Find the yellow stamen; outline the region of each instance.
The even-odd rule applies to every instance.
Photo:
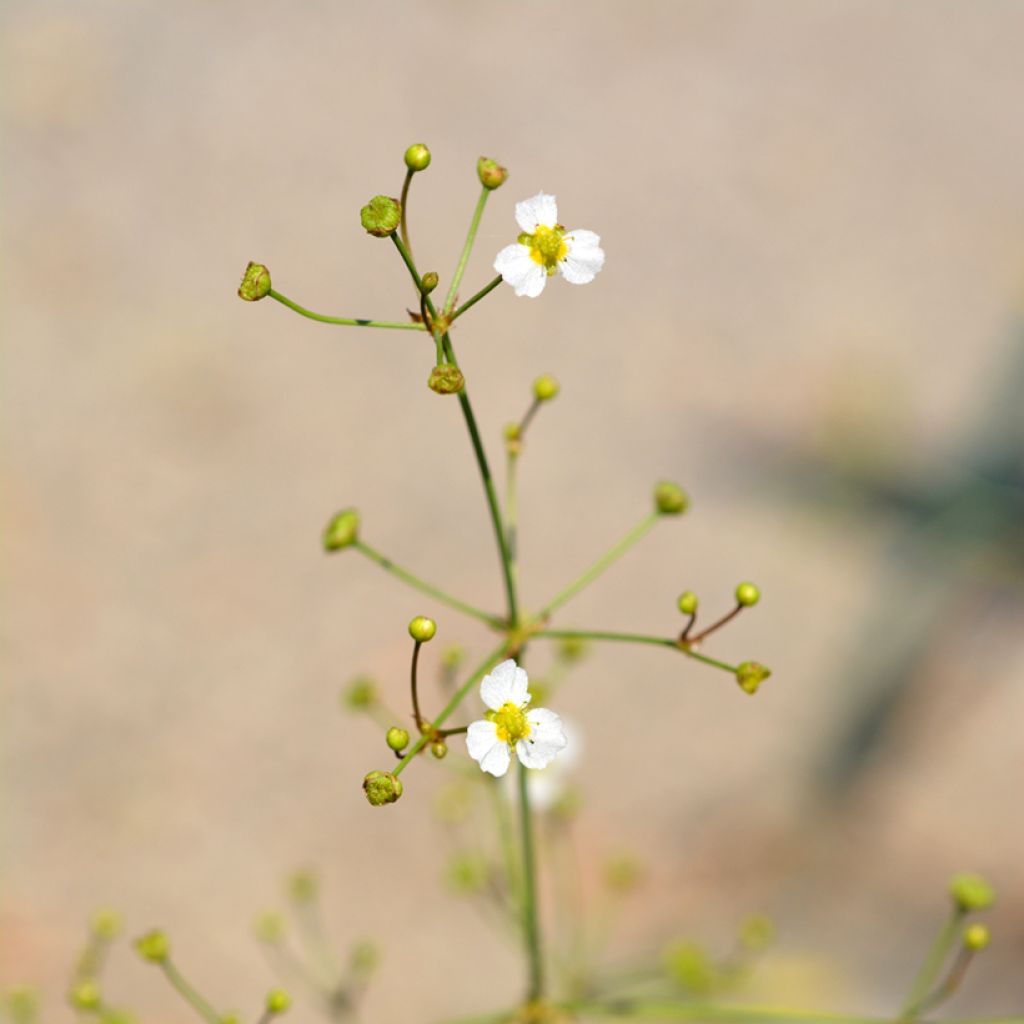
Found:
[[[529,736],[531,729],[524,710],[510,702],[506,702],[499,710],[487,712],[487,717],[495,724],[499,740],[506,743],[513,744]]]
[[[568,253],[568,248],[564,239],[564,229],[559,225],[552,227],[538,225],[533,235],[520,236],[520,241],[529,247],[531,259],[546,269],[548,275],[552,275],[555,271],[557,264],[565,259]]]

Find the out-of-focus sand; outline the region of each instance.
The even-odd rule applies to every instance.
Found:
[[[766,450],[858,455],[937,482],[952,474],[1010,342],[1024,267],[1023,8],[997,2],[574,3],[8,3],[5,7],[0,73],[5,135],[5,670],[0,985],[40,984],[55,1014],[89,909],[116,904],[133,934],[157,922],[171,931],[183,964],[221,1004],[252,1012],[272,977],[246,935],[253,911],[277,898],[280,875],[299,862],[320,866],[337,937],[387,936],[387,954],[366,1019],[429,1019],[509,1001],[519,988],[516,954],[436,884],[444,854],[428,805],[439,774],[417,764],[398,808],[371,811],[358,788],[363,772],[386,763],[378,731],[336,712],[340,684],[370,669],[402,700],[411,614],[437,614],[441,638],[483,653],[487,637],[353,556],[325,559],[317,535],[330,512],[357,503],[368,541],[483,605],[501,601],[488,523],[456,404],[425,389],[431,352],[420,337],[319,327],[273,304],[242,305],[233,293],[247,259],[266,261],[280,290],[317,310],[397,319],[412,300],[392,247],[362,234],[357,210],[372,194],[400,189],[404,146],[422,138],[435,155],[410,204],[419,264],[450,275],[476,195],[475,158],[490,153],[511,167],[510,183],[491,199],[464,292],[489,280],[492,254],[514,238],[513,202],[541,190],[557,193],[564,223],[600,231],[609,263],[590,288],[555,283],[534,303],[501,289],[461,324],[455,340],[496,462],[501,424],[522,413],[534,375],[555,372],[565,392],[536,422],[522,466],[522,580],[527,602],[539,603],[641,516],[655,478],[679,478],[695,496],[691,517],[665,525],[563,616],[562,623],[660,631],[676,628],[675,595],[688,586],[724,610],[737,579],[759,580],[766,600],[708,650],[725,658],[760,657],[776,674],[754,701],[716,674],[657,651],[602,648],[563,693],[560,708],[586,731],[586,870],[625,845],[649,856],[652,878],[613,940],[620,952],[683,930],[725,942],[733,921],[753,905],[778,914],[786,955],[836,956],[852,1008],[892,1010],[940,917],[946,876],[967,865],[992,874],[1004,895],[993,922],[997,945],[955,1004],[960,1013],[1020,1009],[1022,788],[1021,604],[991,602],[936,651],[923,700],[898,722],[895,749],[841,819],[798,817],[810,771],[859,682],[843,672],[857,646],[885,641],[861,628],[890,575],[897,528],[887,517],[827,516],[799,489],[778,495],[754,471]],[[110,997],[163,1021],[190,1016],[123,946],[111,966]]]

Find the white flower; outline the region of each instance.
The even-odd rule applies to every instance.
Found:
[[[543,291],[547,278],[559,270],[567,281],[574,284],[588,284],[603,267],[605,255],[600,246],[600,237],[592,231],[579,229],[567,232],[557,221],[557,207],[554,195],[540,194],[516,204],[516,219],[521,230],[517,243],[506,247],[499,252],[493,267],[515,290],[517,296],[537,297]]]
[[[550,710],[539,708],[527,710],[531,697],[528,691],[528,675],[510,658],[499,665],[481,681],[481,698],[489,709],[484,720],[471,723],[467,733],[467,748],[471,757],[478,762],[482,770],[497,777],[505,774],[510,766],[512,748],[526,768],[538,769],[546,767],[566,745],[567,741],[559,716]]]

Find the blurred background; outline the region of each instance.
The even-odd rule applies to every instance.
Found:
[[[377,936],[385,951],[366,1017],[426,1019],[507,1004],[520,992],[519,952],[440,885],[447,853],[430,807],[443,772],[426,761],[411,767],[400,806],[369,809],[359,780],[387,762],[379,728],[339,710],[338,691],[358,672],[371,672],[394,705],[405,699],[411,615],[429,613],[474,662],[491,646],[486,630],[412,593],[358,555],[323,556],[318,533],[338,507],[359,506],[367,542],[467,599],[497,610],[502,596],[490,528],[457,404],[426,390],[433,349],[419,335],[326,327],[234,295],[247,259],[267,263],[279,291],[323,313],[401,319],[413,296],[392,247],[362,233],[357,211],[374,193],[399,194],[406,145],[428,142],[434,162],[414,183],[409,221],[420,266],[450,278],[477,194],[475,159],[491,154],[511,170],[488,207],[463,293],[488,282],[494,253],[515,238],[514,202],[543,190],[557,194],[564,224],[599,231],[609,258],[589,288],[554,283],[534,302],[501,288],[459,323],[455,341],[496,464],[502,424],[523,414],[537,373],[555,373],[564,392],[535,422],[521,466],[522,586],[537,607],[643,516],[656,478],[679,479],[694,501],[560,615],[559,624],[668,633],[682,624],[673,602],[687,588],[724,613],[738,580],[757,580],[765,598],[705,649],[726,660],[761,659],[775,674],[752,701],[724,675],[655,649],[596,648],[558,697],[585,739],[575,775],[586,799],[576,827],[583,885],[594,887],[605,858],[633,849],[646,864],[646,882],[613,928],[612,953],[638,955],[681,933],[723,945],[748,909],[774,915],[780,944],[758,979],[766,998],[864,1012],[893,1012],[945,913],[947,877],[969,867],[997,883],[994,937],[949,1012],[1019,1012],[1024,1001],[1020,788],[1024,782],[1024,196],[1023,7],[1010,2],[821,2],[308,3],[16,1],[3,5],[0,86],[4,128],[5,457],[0,986],[38,985],[55,1020],[91,909],[118,907],[132,936],[155,924],[169,930],[183,966],[219,1004],[253,1013],[273,977],[248,933],[256,910],[280,902],[281,880],[296,864],[317,868],[336,941]],[[110,965],[109,997],[155,1020],[191,1020],[157,974],[120,945]]]

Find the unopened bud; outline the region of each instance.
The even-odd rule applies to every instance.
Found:
[[[459,667],[463,662],[465,658],[465,652],[463,648],[456,644],[445,647],[441,654],[441,664],[446,669],[453,670]]]
[[[588,649],[586,640],[580,637],[572,636],[567,637],[563,637],[559,642],[557,651],[559,659],[565,662],[572,663],[580,661],[586,654]]]
[[[958,908],[964,912],[976,911],[986,909],[995,902],[995,890],[987,880],[977,874],[969,873],[962,873],[957,875],[951,880],[949,888],[950,894]]]
[[[435,290],[439,282],[439,277],[437,272],[431,271],[424,274],[421,278],[421,292],[425,295],[429,294]]]
[[[309,904],[316,900],[319,890],[319,881],[315,872],[307,868],[302,868],[293,872],[287,880],[287,890],[289,898],[296,904]]]
[[[550,401],[556,397],[560,389],[560,385],[556,378],[550,375],[543,375],[536,378],[533,384],[533,390],[534,396],[539,402]]]
[[[679,611],[685,615],[693,615],[697,610],[699,602],[696,594],[691,591],[686,591],[681,594],[678,599],[677,604]]]
[[[431,161],[431,152],[425,144],[419,143],[409,146],[404,155],[404,160],[407,168],[415,173],[425,170],[429,165]]]
[[[271,289],[271,279],[269,270],[266,266],[250,261],[247,266],[238,290],[239,297],[246,301],[257,301],[267,296]]]
[[[265,911],[260,914],[253,923],[252,933],[258,941],[270,944],[280,943],[284,938],[286,929],[284,918],[280,913],[273,911]]]
[[[713,987],[715,980],[715,970],[713,962],[704,948],[690,941],[678,941],[671,944],[665,951],[663,957],[666,970],[672,980],[682,988],[696,995],[706,995]]]
[[[377,690],[375,682],[370,677],[362,676],[353,680],[341,695],[342,702],[349,709],[355,711],[365,710],[373,706],[377,700]]]
[[[398,229],[401,218],[401,205],[397,199],[381,195],[377,195],[359,212],[362,225],[368,233],[377,237],[387,237],[393,234]]]
[[[736,680],[741,689],[748,694],[752,695],[756,693],[761,683],[771,675],[771,670],[758,662],[750,661],[745,661],[738,666],[735,673]]]
[[[605,883],[610,890],[621,893],[627,893],[637,888],[643,880],[644,872],[643,866],[636,858],[629,854],[624,853],[611,858],[604,866],[604,877]]]
[[[968,927],[963,934],[963,944],[966,949],[972,952],[978,952],[985,949],[990,944],[990,933],[988,928],[985,924],[976,923]]]
[[[276,1015],[282,1014],[288,1010],[291,1005],[291,998],[288,992],[282,988],[274,988],[267,995],[265,1005],[267,1014]]]
[[[397,753],[401,751],[409,744],[410,738],[408,731],[397,726],[393,726],[387,730],[386,737],[386,742],[389,748]]]
[[[437,740],[430,745],[431,753],[435,759],[441,760],[448,754],[448,745],[442,740]]]
[[[685,512],[689,504],[689,500],[685,492],[677,484],[667,481],[661,481],[654,488],[654,501],[657,512],[662,515],[677,515]]]
[[[480,157],[477,166],[477,171],[480,182],[487,190],[494,190],[500,187],[508,178],[508,171],[491,158]]]
[[[420,643],[428,642],[433,638],[436,633],[436,625],[435,621],[425,616],[417,616],[410,621],[408,628],[408,632],[413,639]]]
[[[743,582],[738,585],[735,591],[735,597],[739,605],[745,607],[749,607],[757,604],[760,599],[760,593],[759,589],[755,584],[748,582]]]
[[[436,393],[444,395],[449,394],[455,394],[463,390],[465,383],[464,375],[458,367],[451,364],[441,364],[433,367],[428,378],[428,387]]]
[[[136,950],[145,960],[156,963],[166,962],[170,954],[170,942],[165,932],[158,930],[152,930],[136,940],[135,945]]]
[[[328,552],[340,550],[350,546],[357,541],[360,524],[360,519],[358,511],[350,508],[337,513],[328,523],[323,532],[323,547]]]
[[[102,1004],[102,994],[98,983],[92,979],[87,979],[74,986],[69,994],[69,1002],[76,1008],[86,1010],[94,1010]]]
[[[115,911],[108,909],[102,909],[93,913],[90,923],[90,929],[95,937],[108,941],[115,939],[121,931],[121,918]]]
[[[353,946],[350,955],[350,962],[353,973],[365,977],[371,974],[377,966],[380,960],[380,951],[374,943],[368,940],[362,940]]]
[[[396,802],[401,797],[403,789],[401,781],[390,772],[372,771],[365,776],[363,783],[363,788],[369,803],[373,806],[380,806]]]

